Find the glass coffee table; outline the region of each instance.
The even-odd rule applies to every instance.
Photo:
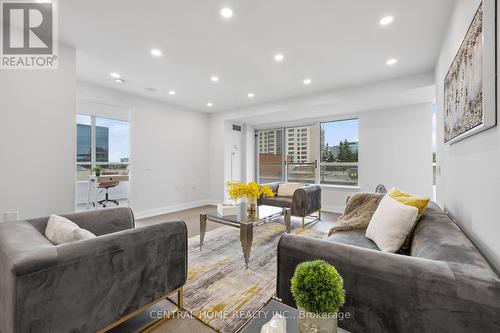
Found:
[[[258,311],[254,315],[252,319],[244,325],[241,329],[236,332],[241,333],[260,333],[263,326],[270,321],[274,314],[279,314],[286,318],[286,333],[300,333],[298,320],[299,316],[298,310],[287,305],[273,298]],[[338,326],[337,333],[349,333],[349,332],[339,327]]]
[[[256,218],[246,218],[246,204],[236,204],[236,215],[229,215],[223,216],[218,213],[216,208],[211,209],[204,213],[200,213],[200,251],[202,248],[206,231],[206,222],[209,221],[238,228],[240,229],[240,240],[245,261],[246,269],[248,266],[253,239],[253,229],[263,224],[271,221],[283,215],[287,232],[291,232],[291,222],[290,209],[262,205],[257,207]]]

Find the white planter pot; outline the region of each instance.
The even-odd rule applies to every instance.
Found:
[[[299,313],[298,324],[299,328],[299,332],[304,333],[336,333],[337,331],[338,323],[336,314],[319,314],[308,312],[302,308],[298,306]]]

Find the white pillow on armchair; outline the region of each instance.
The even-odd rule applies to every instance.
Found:
[[[277,196],[284,196],[291,197],[297,189],[305,187],[304,186],[304,184],[296,183],[282,183],[284,184],[279,184]]]
[[[50,215],[45,232],[46,238],[54,244],[57,245],[88,239],[95,238],[96,236],[88,230],[81,228],[76,224],[68,219],[61,216],[55,215]]]

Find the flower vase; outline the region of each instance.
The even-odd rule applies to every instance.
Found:
[[[257,216],[257,198],[247,198],[246,204],[247,212],[247,218],[250,219],[255,219]]]

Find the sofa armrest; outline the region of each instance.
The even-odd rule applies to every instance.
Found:
[[[338,325],[354,332],[468,332],[472,331],[493,332],[500,328],[500,320],[497,315],[500,310],[498,284],[491,284],[489,289],[476,285],[480,277],[472,277],[468,283],[458,279],[452,267],[444,262],[371,250],[324,240],[320,240],[294,235],[284,234],[279,241],[278,251],[277,296],[289,305],[296,306],[290,291],[290,280],[294,273],[295,268],[300,262],[321,259],[334,265],[343,278],[346,292],[346,302],[342,310],[351,314],[352,320],[345,320]],[[476,291],[476,297],[463,291],[471,288]]]
[[[57,252],[57,264],[51,267],[18,277],[16,302],[18,331],[26,331],[34,327],[35,331],[50,331],[53,326],[62,332],[79,331],[84,332],[97,331],[149,303],[184,285],[187,278],[187,229],[184,222],[177,221],[157,224],[118,232],[83,241],[56,246]]]
[[[299,216],[304,217],[308,215],[321,209],[321,187],[318,185],[310,185],[302,188],[297,189],[294,193],[292,199],[292,210],[291,214],[295,216]]]

